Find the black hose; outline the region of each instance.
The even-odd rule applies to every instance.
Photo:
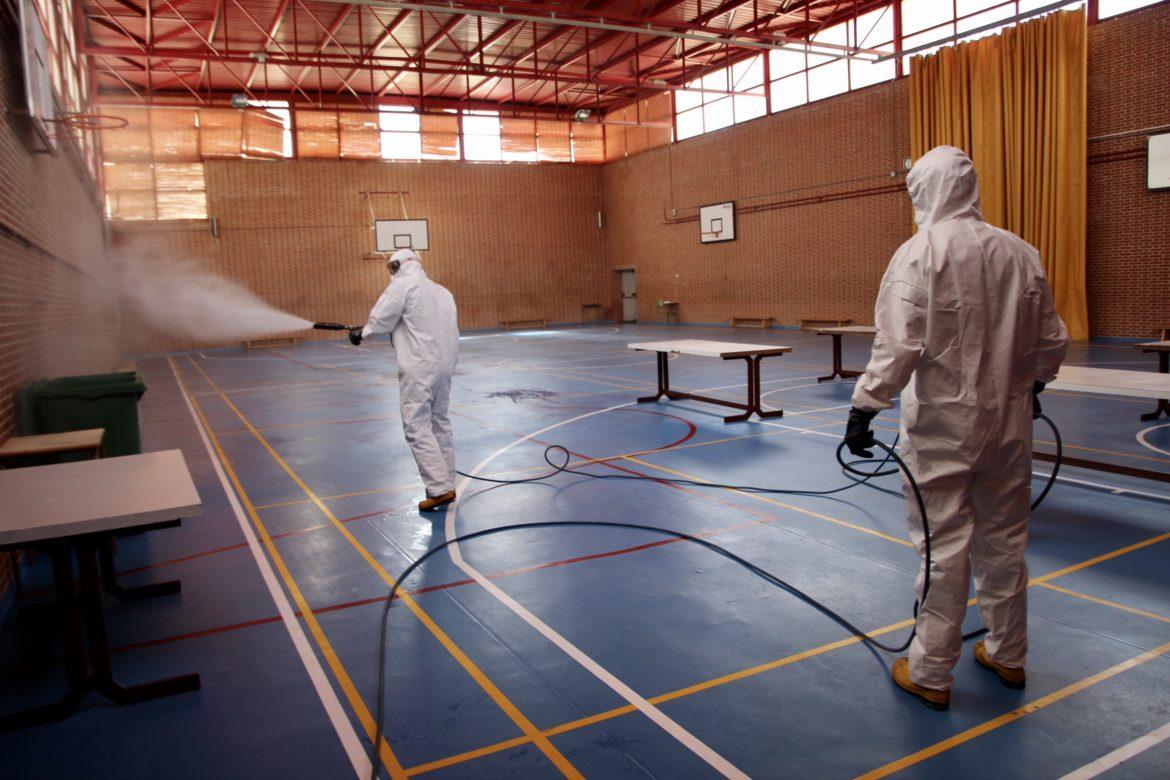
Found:
[[[916,625],[912,627],[904,642],[896,646],[881,642],[823,603],[768,571],[713,542],[676,530],[634,523],[597,521],[539,521],[506,525],[468,533],[447,540],[428,550],[405,569],[394,582],[382,610],[380,623],[375,726],[370,755],[372,780],[378,777],[378,750],[384,731],[387,634],[389,612],[404,581],[430,557],[452,545],[500,533],[554,527],[605,527],[631,529],[667,536],[694,543],[728,559],[755,575],[794,596],[835,622],[865,644],[888,653],[901,653],[908,649],[916,634]],[[842,487],[818,491],[728,485],[685,479],[619,474],[597,474],[568,467],[570,454],[562,445],[549,445],[544,452],[545,461],[553,468],[549,473],[524,479],[506,480],[483,477],[457,472],[463,477],[501,485],[539,482],[563,473],[598,479],[631,479],[737,490],[752,493],[830,495],[864,484],[874,477],[891,475],[901,470],[914,496],[923,530],[923,570],[926,574],[920,598],[914,602],[912,613],[916,621],[921,606],[928,597],[932,567],[931,535],[924,498],[912,473],[890,445],[875,440],[875,446],[886,454],[874,471],[859,470],[856,465],[876,459],[846,462],[843,455],[844,441],[836,449],[837,460],[846,473],[862,477]],[[1055,467],[1045,486],[1032,505],[1033,510],[1043,501],[1055,482],[1063,454],[1062,439],[1054,423],[1047,416],[1039,415],[1053,431],[1057,450]],[[987,629],[983,628],[963,635],[964,641],[985,634]],[[564,454],[564,463],[553,462],[551,455],[555,450]],[[882,470],[892,459],[898,468]]]
[[[338,323],[320,322],[315,322],[312,327],[315,329],[338,331],[350,331],[362,326],[347,325]]]

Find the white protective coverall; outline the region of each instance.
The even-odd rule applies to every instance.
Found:
[[[415,252],[401,249],[390,258],[400,262],[399,268],[373,308],[362,332],[363,338],[389,333],[395,350],[399,375],[400,405],[403,428],[428,495],[434,498],[454,489],[456,467],[452,428],[448,414],[450,387],[457,360],[459,340],[455,302],[450,292],[427,277]]]
[[[917,634],[909,651],[910,677],[916,685],[943,690],[951,687],[951,671],[960,656],[962,628],[972,571],[981,618],[989,630],[984,646],[992,662],[1024,668],[1026,652],[1026,547],[1031,495],[1033,381],[1053,381],[1068,345],[1068,332],[1055,310],[1038,251],[1017,236],[983,222],[975,166],[961,149],[943,146],[931,150],[914,165],[906,180],[920,230],[895,253],[883,279],[875,306],[876,335],[870,360],[852,395],[855,408],[873,411],[891,408],[894,396],[901,392],[901,454],[923,492],[931,529],[932,565],[929,594],[917,618]],[[923,537],[917,505],[905,481],[911,539],[922,556]],[[923,572],[916,583],[921,595]]]

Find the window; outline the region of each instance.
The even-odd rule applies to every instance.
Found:
[[[812,36],[807,45],[794,44],[791,49],[769,51],[770,91],[773,113],[892,79],[895,74],[895,62],[874,63],[867,59],[842,57],[838,54],[850,48],[893,50],[894,6],[885,6],[825,29]],[[942,4],[936,0],[927,0],[924,8],[936,10]]]
[[[282,146],[283,157],[292,159],[293,153],[292,124],[288,101],[272,101],[248,100],[249,105],[267,109],[268,113],[280,119],[283,125]]]
[[[464,114],[462,121],[464,159],[476,161],[502,161],[501,126],[498,112],[488,111],[472,111]]]
[[[1051,5],[1054,0],[954,0],[953,4],[934,0],[902,0],[901,6],[903,38],[902,50],[907,50],[955,36],[962,36],[903,58],[905,68],[909,68],[913,56],[922,56],[932,53],[945,46],[996,34],[1015,24],[1004,21],[1017,15]],[[1084,3],[1070,2],[1062,10],[1080,7]],[[1111,0],[1100,0],[1102,9]],[[1137,3],[1125,2],[1121,3],[1135,8]]]
[[[1122,14],[1134,10],[1156,4],[1159,0],[1098,0],[1098,18],[1103,19]]]
[[[382,158],[392,160],[418,160],[422,158],[422,152],[420,128],[420,117],[411,108],[402,106],[380,106],[379,112],[380,148]]]
[[[709,132],[762,116],[766,113],[766,100],[764,90],[764,68],[763,55],[756,55],[728,67],[722,68],[686,84],[687,89],[675,91],[676,125],[679,140]]]

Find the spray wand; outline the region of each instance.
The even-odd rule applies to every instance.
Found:
[[[348,325],[336,323],[324,322],[316,322],[312,324],[313,329],[339,331],[351,331],[363,326]]]

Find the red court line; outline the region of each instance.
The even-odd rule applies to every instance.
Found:
[[[521,567],[487,575],[489,579],[500,579],[526,573],[628,554],[683,541],[677,537],[624,548]],[[120,653],[170,643],[209,636],[277,622],[281,619],[278,615],[248,621],[225,625],[122,645],[111,649],[110,653]],[[315,615],[386,602],[386,596],[378,596],[312,609]],[[464,579],[405,591],[412,596],[456,588],[475,583],[473,579]],[[712,534],[753,524],[745,523],[726,529],[717,529],[708,533]],[[296,616],[301,618],[302,612],[296,611]]]
[[[128,575],[224,553],[245,548],[249,545],[245,542],[235,544],[203,551],[167,560],[127,569],[116,571],[116,576]],[[326,523],[271,535],[271,539],[280,539],[304,534],[323,529],[333,527]],[[383,514],[393,509],[383,509],[342,519],[340,523],[347,523]],[[52,587],[26,591],[26,595],[45,595],[52,591]]]
[[[676,537],[606,552],[574,557],[558,561],[537,564],[488,575],[488,579],[498,579],[524,573],[627,554],[682,541]],[[128,644],[111,649],[110,653],[117,653],[233,631],[268,624],[280,620],[278,615],[244,622],[231,624]],[[685,443],[697,434],[697,427],[691,420],[660,412],[634,409],[630,411],[667,417],[683,422],[688,428],[687,433],[679,439],[653,451],[664,451]],[[631,469],[613,464],[605,460],[596,460],[568,449],[571,455],[583,460],[591,460],[613,469],[642,477],[690,493],[688,489]],[[314,614],[336,611],[383,602],[387,597],[381,596],[313,609]],[[135,572],[215,554],[247,545],[239,544],[133,569],[123,573]],[[474,583],[469,579],[457,581],[406,591],[410,596],[459,587]],[[305,533],[331,526],[324,524],[271,536],[274,539]],[[381,510],[343,519],[345,523],[381,514],[388,510]],[[612,459],[624,457],[615,454]],[[297,617],[302,617],[298,610]]]

